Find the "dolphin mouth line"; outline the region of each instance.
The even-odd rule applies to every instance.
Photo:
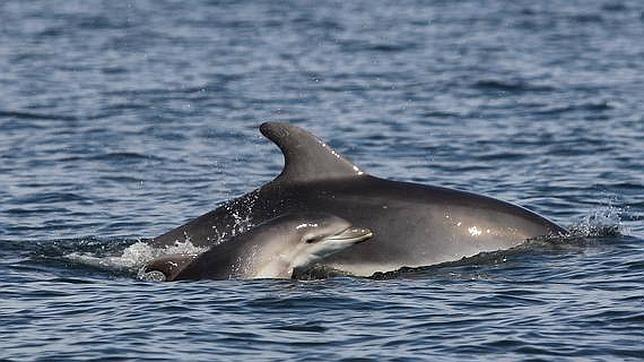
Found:
[[[342,242],[348,242],[359,243],[365,241],[373,236],[374,234],[370,229],[366,228],[358,228],[350,227],[326,238],[326,240],[330,240]]]

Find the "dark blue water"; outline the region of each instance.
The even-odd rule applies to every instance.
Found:
[[[644,356],[644,5],[638,1],[530,1],[276,2],[62,1],[2,1],[0,7],[0,358],[16,360],[127,359],[229,360],[233,359],[290,360],[388,359],[401,360],[638,359]],[[256,126],[266,120],[288,121],[313,131],[369,172],[382,177],[472,190],[523,205],[575,230],[577,237],[554,243],[530,244],[516,250],[479,256],[453,265],[400,272],[383,279],[341,278],[313,281],[214,281],[159,283],[137,280],[137,267],[161,252],[138,240],[156,236],[266,182],[279,173],[283,159],[275,146],[260,137]]]

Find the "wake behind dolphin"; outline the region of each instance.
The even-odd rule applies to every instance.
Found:
[[[456,260],[483,252],[511,248],[529,239],[546,235],[558,235],[568,233],[563,227],[523,207],[478,194],[436,186],[386,180],[369,175],[313,135],[298,127],[288,124],[271,122],[262,124],[260,128],[262,134],[278,145],[285,159],[285,165],[281,174],[271,182],[243,196],[226,202],[216,209],[154,239],[151,244],[158,246],[170,245],[178,241],[191,240],[196,246],[208,246],[221,242],[235,249],[235,239],[222,239],[221,235],[233,235],[245,229],[237,220],[249,220],[251,225],[257,225],[285,214],[326,213],[338,216],[352,224],[368,228],[374,232],[374,237],[368,242],[353,246],[319,261],[320,266],[345,271],[354,275],[365,276],[406,267],[418,267]]]

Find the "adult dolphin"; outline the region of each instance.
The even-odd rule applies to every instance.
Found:
[[[281,174],[271,182],[243,196],[226,202],[216,209],[154,239],[151,244],[161,246],[188,239],[194,244],[200,246],[212,245],[223,242],[253,226],[287,213],[323,212],[336,215],[355,225],[366,227],[374,232],[374,236],[369,242],[353,246],[321,261],[322,266],[342,270],[359,276],[369,276],[376,272],[395,270],[404,266],[411,267],[423,266],[456,260],[483,252],[511,248],[528,239],[546,235],[555,235],[567,233],[565,229],[551,221],[520,206],[478,194],[436,186],[386,180],[369,175],[317,138],[303,129],[289,124],[269,122],[260,126],[261,133],[279,146],[285,158],[285,165]]]

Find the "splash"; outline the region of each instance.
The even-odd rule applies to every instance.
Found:
[[[138,273],[143,266],[152,260],[163,256],[174,255],[195,256],[208,249],[195,246],[189,241],[181,242],[177,241],[174,245],[167,246],[160,248],[156,248],[143,241],[137,241],[126,248],[121,252],[111,256],[102,256],[95,252],[72,252],[64,255],[63,258],[79,264],[115,271],[123,271],[131,273]]]
[[[244,232],[253,227],[252,216],[255,205],[259,198],[259,193],[256,191],[246,197],[234,200],[224,206],[230,216],[234,221],[233,225],[227,225],[230,230],[229,236],[226,232],[220,233],[218,229],[216,231],[219,236],[219,242],[226,238],[235,236]]]
[[[576,223],[570,227],[570,235],[573,237],[587,237],[596,238],[616,236],[622,235],[626,231],[623,223],[622,222],[623,209],[615,206],[614,207],[610,201],[607,205],[601,206],[592,210],[589,214],[585,215]]]

